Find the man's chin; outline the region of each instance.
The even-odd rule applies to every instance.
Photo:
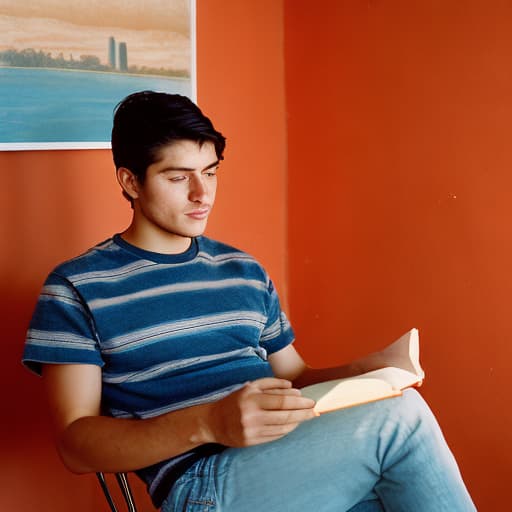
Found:
[[[205,225],[201,228],[186,230],[185,230],[181,233],[179,233],[179,235],[187,238],[195,238],[200,236],[203,235],[206,229],[206,225]]]

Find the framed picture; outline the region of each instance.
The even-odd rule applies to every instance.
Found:
[[[108,148],[114,108],[118,102],[130,93],[140,90],[154,90],[181,94],[196,100],[195,0],[72,0],[34,0],[26,3],[15,0],[0,0],[0,150]]]

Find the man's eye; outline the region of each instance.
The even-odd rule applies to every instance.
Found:
[[[211,169],[210,169],[204,172],[204,176],[205,175],[208,177],[212,177],[217,175],[218,167],[216,167]]]
[[[168,179],[173,182],[177,182],[182,181],[186,179],[186,176],[176,176]]]

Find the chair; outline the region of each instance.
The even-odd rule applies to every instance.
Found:
[[[137,512],[137,511],[131,488],[129,484],[127,473],[115,473],[115,476],[120,489],[127,506],[128,512]],[[96,474],[103,492],[112,512],[118,512],[117,508],[111,493],[106,479],[104,473],[98,472]]]

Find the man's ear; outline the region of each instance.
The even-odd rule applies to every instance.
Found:
[[[116,172],[117,179],[124,192],[129,196],[132,200],[138,198],[139,194],[139,189],[140,185],[136,177],[133,172],[128,169],[124,167],[119,167]]]

